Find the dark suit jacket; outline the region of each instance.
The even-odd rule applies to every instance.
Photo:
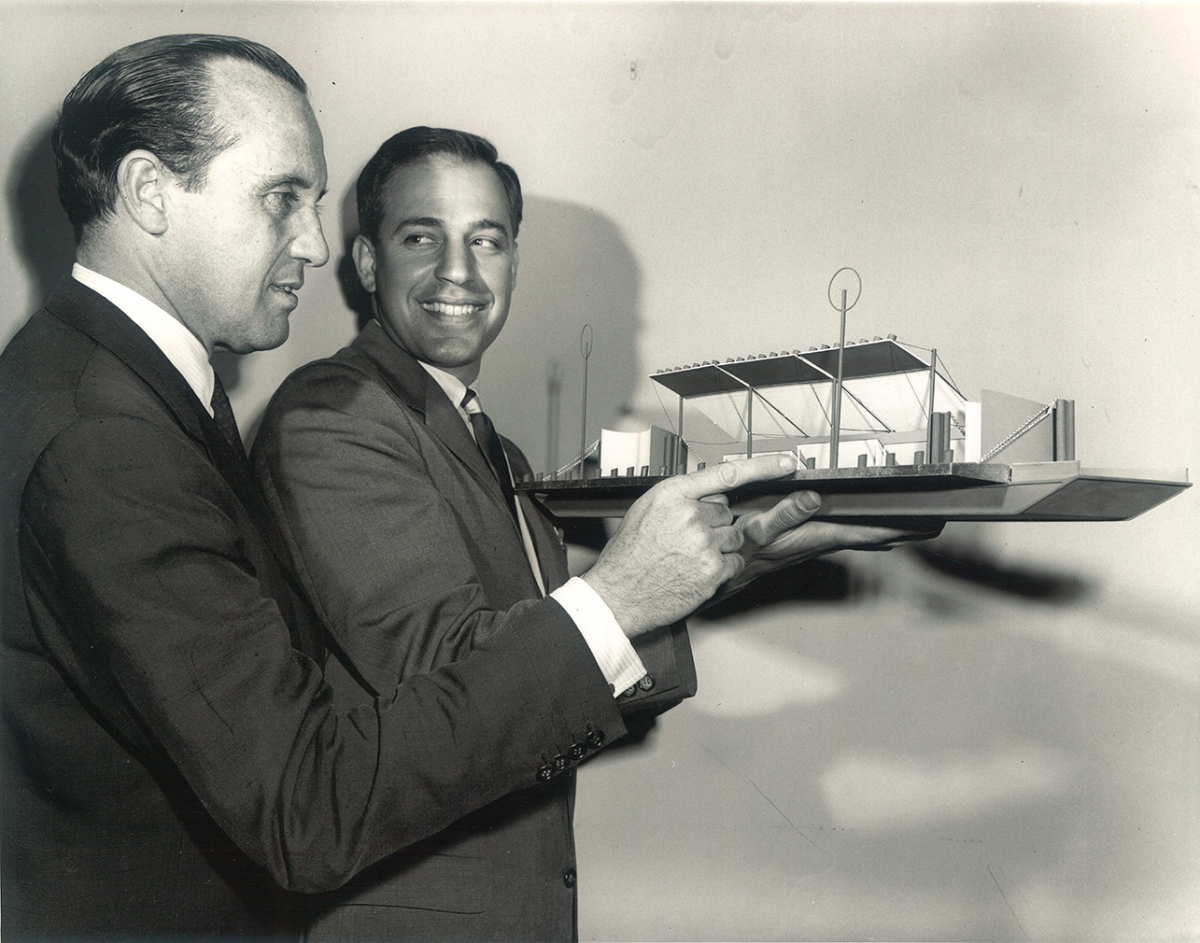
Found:
[[[328,675],[349,700],[373,695],[404,678],[462,658],[500,631],[521,630],[534,616],[557,605],[540,595],[498,484],[460,415],[435,381],[372,320],[350,347],[298,371],[285,381],[268,408],[255,445],[254,463],[309,592],[335,638]],[[313,931],[316,939],[571,939],[575,933],[575,864],[571,826],[572,776],[568,773],[482,809],[422,846],[385,862],[327,901]],[[655,687],[619,701],[624,710],[662,709],[695,691],[695,677],[685,629],[653,633],[638,647]],[[548,591],[562,584],[568,577],[563,546],[543,507],[520,495]],[[515,472],[528,471],[524,458],[511,442],[504,443]],[[544,761],[552,768],[557,755],[547,753]]]
[[[411,845],[502,795],[534,784],[547,756],[568,751],[583,733],[620,737],[625,729],[601,674],[561,608],[528,620],[521,633],[497,632],[469,658],[344,709],[323,679],[321,650],[304,602],[290,587],[286,549],[277,543],[248,470],[170,363],[131,321],[93,291],[68,279],[0,355],[3,585],[2,903],[5,939],[188,938],[261,935],[280,924],[270,883],[304,891],[326,891],[395,849]]]

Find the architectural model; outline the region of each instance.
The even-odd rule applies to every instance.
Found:
[[[779,494],[806,488],[822,494],[821,519],[866,522],[932,520],[1085,521],[1129,519],[1142,513],[1189,487],[1186,469],[1130,470],[1083,466],[1076,456],[1074,401],[1062,399],[1046,404],[985,390],[978,401],[968,401],[945,373],[935,350],[902,344],[891,335],[867,340],[712,361],[656,372],[650,379],[675,396],[678,406],[675,428],[602,433],[593,470],[580,460],[565,475],[520,482],[517,487],[537,493],[552,511],[562,516],[619,516],[637,496],[659,479],[727,459],[781,451],[795,452],[800,468],[790,479],[747,487],[730,496],[735,512],[772,504]]]

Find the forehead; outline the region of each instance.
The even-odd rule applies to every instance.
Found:
[[[213,169],[219,172],[222,166],[264,178],[292,179],[323,192],[326,182],[326,170],[321,133],[314,114],[306,97],[285,82],[255,65],[237,60],[217,60],[210,65],[213,103],[217,121],[236,137],[236,143],[214,160]]]
[[[444,155],[435,155],[397,168],[389,177],[382,191],[384,229],[409,220],[436,220],[448,225],[470,225],[485,221],[500,223],[511,233],[512,225],[509,203],[502,182],[494,170],[486,164]]]

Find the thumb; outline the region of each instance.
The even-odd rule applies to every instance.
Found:
[[[772,508],[743,519],[742,531],[746,540],[762,546],[769,544],[784,534],[810,519],[821,507],[821,497],[814,491],[801,491],[790,494],[781,500]]]

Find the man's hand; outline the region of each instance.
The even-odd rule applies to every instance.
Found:
[[[739,486],[791,474],[796,468],[794,456],[775,454],[724,463],[658,483],[634,503],[595,564],[583,577],[608,605],[622,630],[631,637],[685,617],[711,596],[718,587],[735,579],[745,566],[739,551],[745,538],[744,528],[735,524],[723,493]],[[764,524],[752,532],[757,540],[775,531],[778,538],[786,536],[782,521],[772,525]]]
[[[722,596],[735,592],[760,575],[825,554],[844,549],[871,550],[887,550],[901,543],[936,537],[942,528],[940,524],[924,530],[905,530],[880,526],[844,524],[809,520],[820,508],[820,496],[811,490],[789,494],[772,508],[741,516],[734,526],[742,532],[743,544],[740,554],[745,562],[745,567],[722,588]]]

